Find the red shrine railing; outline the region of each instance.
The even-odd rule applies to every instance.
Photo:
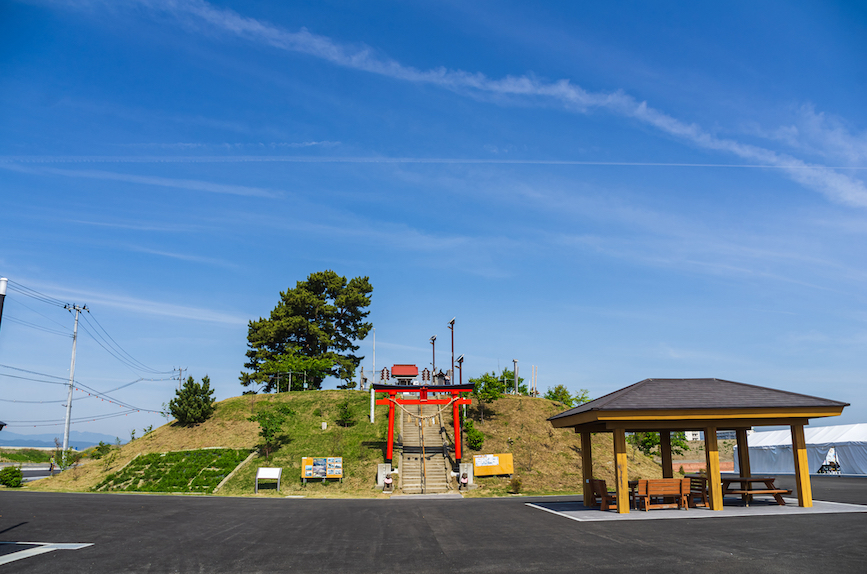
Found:
[[[458,463],[462,459],[461,448],[461,427],[458,409],[460,405],[466,405],[471,404],[471,399],[465,395],[473,390],[473,384],[445,385],[391,385],[374,383],[373,388],[376,393],[386,394],[387,398],[377,399],[376,404],[389,406],[388,432],[386,462],[391,464],[393,457],[395,412],[397,405],[452,405],[454,428],[455,459]],[[399,394],[412,394],[418,392],[418,398],[398,397]],[[449,395],[447,397],[428,397],[432,393]]]

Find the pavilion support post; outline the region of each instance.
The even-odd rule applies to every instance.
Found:
[[[808,461],[804,431],[804,425],[791,425],[791,430],[798,501],[800,507],[813,507]]]
[[[583,483],[583,506],[590,507],[594,505],[595,499],[590,481],[593,477],[592,449],[591,436],[591,432],[581,431],[581,438],[582,471]]]
[[[751,476],[750,460],[749,453],[747,433],[747,429],[736,429],[736,434],[738,453],[738,463],[740,476],[746,477]]]
[[[629,513],[629,491],[628,487],[627,454],[625,432],[624,428],[615,428],[614,432],[615,470],[616,493],[617,499],[617,512],[621,514]]]
[[[707,470],[708,497],[711,510],[718,511],[723,510],[723,501],[717,435],[717,431],[716,427],[708,427],[704,429]]]
[[[662,470],[663,478],[673,478],[673,468],[671,444],[671,430],[662,430],[660,433],[660,446]]]

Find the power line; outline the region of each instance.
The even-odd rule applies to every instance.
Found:
[[[65,325],[56,320],[49,317],[27,305],[21,300],[15,299],[15,303],[24,307],[34,313],[41,316],[46,319],[65,329],[68,328],[67,325]]]
[[[123,416],[136,412],[135,409],[124,411],[124,412],[90,416],[73,419],[69,422],[73,423],[92,422],[92,421],[101,420]],[[13,424],[23,424],[38,423],[50,423],[48,424],[35,424],[32,426],[57,426],[65,424],[65,421],[58,419],[49,419],[45,420],[17,421],[8,421]]]
[[[3,317],[6,318],[5,319],[31,328],[49,333],[59,335],[65,337],[70,337],[72,336],[68,333],[63,332],[45,327],[7,315]]]
[[[41,376],[60,380],[64,381],[68,380],[64,377],[60,377],[43,373],[11,366],[3,364],[0,364],[0,367],[30,374],[40,375]]]
[[[0,376],[17,379],[24,380],[48,384],[62,385],[66,386],[66,383],[51,381],[47,381],[39,379],[34,379],[34,378],[15,375],[8,374],[4,373],[0,373]]]
[[[8,285],[10,289],[28,297],[38,300],[44,303],[62,308],[66,303],[61,300],[44,294],[31,288],[25,286],[15,281],[9,280]]]
[[[140,366],[142,370],[149,371],[154,374],[167,374],[173,371],[159,371],[148,366],[135,358],[116,342],[93,314],[91,310],[88,310],[87,318],[91,318],[113,344],[116,349],[132,361]]]

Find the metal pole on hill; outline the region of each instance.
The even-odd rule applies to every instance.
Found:
[[[514,359],[513,358],[514,372],[514,392],[517,396],[518,392],[518,360]]]
[[[449,374],[450,384],[454,384],[454,365],[455,361],[454,352],[454,331],[455,317],[447,324],[451,332],[451,368]]]
[[[432,367],[433,376],[436,377],[435,358],[435,345],[436,335],[435,335],[430,338],[430,342],[432,345],[432,350],[433,354],[432,359]]]
[[[71,419],[71,411],[73,391],[75,365],[76,355],[77,333],[80,311],[87,310],[87,306],[65,305],[64,308],[71,311],[75,310],[75,317],[71,363],[67,402],[66,405],[65,428],[62,449],[62,461],[65,468],[66,465],[67,451],[69,447],[69,438]]]
[[[5,299],[7,288],[8,279],[4,277],[0,277],[0,322],[2,322],[2,317],[3,307]]]

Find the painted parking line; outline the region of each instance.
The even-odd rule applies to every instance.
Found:
[[[11,562],[57,550],[78,550],[93,545],[93,543],[56,543],[34,542],[0,542],[0,549],[4,550],[0,556],[0,565],[6,564]],[[16,550],[14,546],[20,546],[21,550]]]

